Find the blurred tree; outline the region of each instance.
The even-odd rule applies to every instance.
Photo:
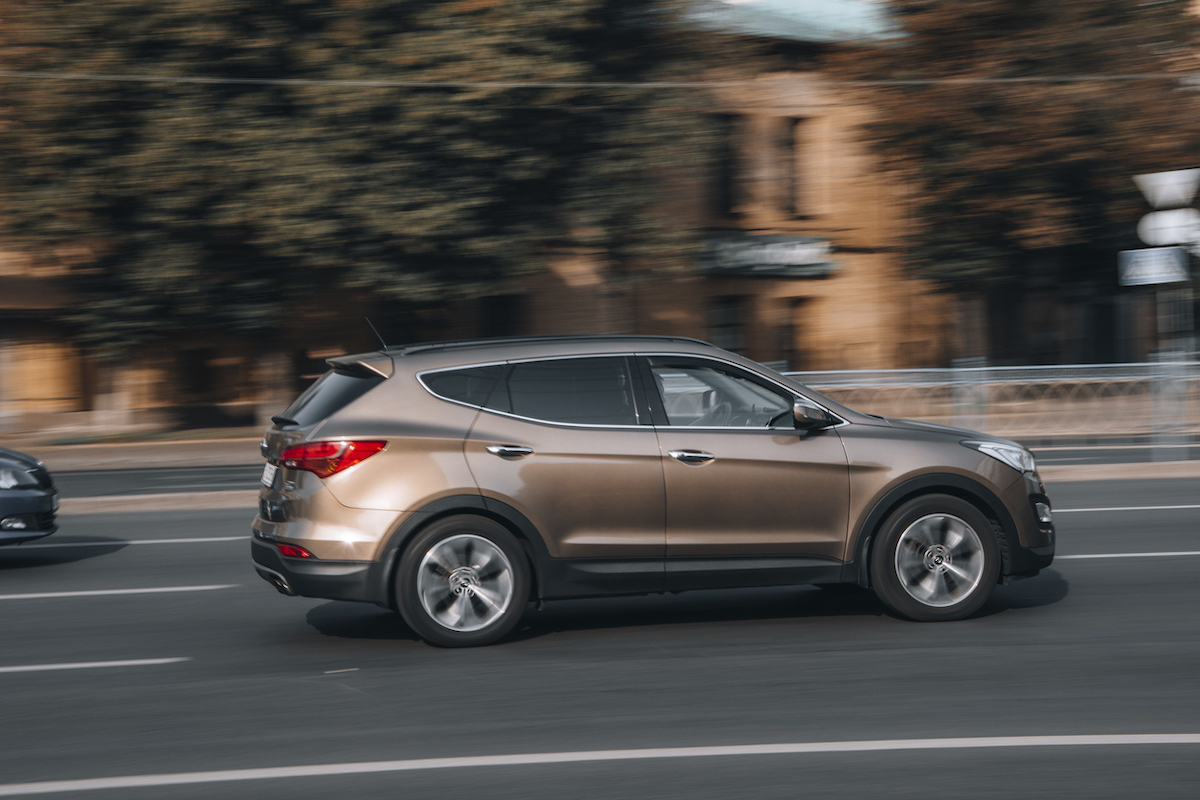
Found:
[[[880,111],[873,135],[891,165],[915,179],[910,254],[916,272],[957,291],[987,292],[1004,284],[1025,283],[1034,263],[1047,281],[1088,280],[1115,286],[1115,250],[1139,246],[1134,232],[1137,219],[1149,210],[1130,179],[1136,173],[1195,166],[1200,148],[1200,133],[1194,124],[1199,86],[1191,79],[1160,76],[1198,70],[1200,19],[1191,0],[1130,3],[1123,0],[1060,0],[1046,4],[1014,0],[889,0],[903,34],[886,45],[842,51],[833,69],[843,77],[897,82],[861,90]]]
[[[662,110],[675,102],[664,88],[606,88],[594,84],[644,82],[690,74],[697,67],[687,36],[669,22],[672,0],[280,0],[271,3],[248,0],[14,0],[6,13],[3,69],[10,71],[179,78],[177,82],[7,77],[0,143],[4,199],[2,222],[13,241],[38,255],[73,262],[83,300],[73,317],[93,351],[108,353],[179,330],[219,331],[270,338],[326,322],[356,305],[333,300],[369,297],[415,302],[469,296],[538,267],[551,246],[603,247],[617,267],[687,250],[686,232],[654,214],[656,172],[696,161],[706,139],[694,119]],[[381,84],[399,81],[491,84],[408,88]]]

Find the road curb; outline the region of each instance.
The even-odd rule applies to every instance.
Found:
[[[1080,465],[1042,466],[1037,469],[1043,479],[1048,483],[1088,481],[1181,478],[1200,478],[1200,461],[1176,461],[1174,462],[1150,462]]]
[[[258,439],[217,439],[46,446],[23,449],[44,462],[52,473],[66,471],[90,471],[169,468],[182,466],[193,467],[218,467],[262,464]]]
[[[59,515],[67,515],[155,511],[172,511],[238,509],[253,509],[257,507],[259,490],[229,490],[222,491],[98,497],[80,498],[65,498],[60,501]]]

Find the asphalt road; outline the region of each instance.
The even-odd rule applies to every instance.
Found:
[[[38,547],[0,548],[0,797],[19,783],[187,773],[181,785],[103,788],[88,784],[46,797],[129,798],[513,798],[1082,797],[1194,797],[1200,781],[1200,739],[1187,743],[1117,743],[1072,737],[1200,734],[1200,555],[1061,559],[1037,578],[999,588],[982,614],[963,622],[923,625],[891,618],[870,596],[791,588],[552,603],[539,613],[531,608],[517,633],[496,647],[454,652],[418,643],[394,614],[369,606],[280,596],[255,575],[248,562],[247,510],[63,517],[61,531]],[[1052,485],[1063,556],[1200,551],[1200,507],[1111,511],[1115,506],[1200,506],[1197,480]],[[860,752],[682,752],[603,755],[607,760],[530,763],[529,753],[899,740],[924,749],[888,750],[872,743]],[[408,761],[305,777],[233,775],[217,784],[212,771],[306,766]],[[495,763],[433,768],[410,759],[499,756]],[[1012,737],[963,746],[962,737],[1068,736],[1035,747]],[[65,669],[45,666],[159,659],[186,661]],[[99,595],[65,593],[164,588],[178,591]],[[955,741],[913,745],[928,737]]]

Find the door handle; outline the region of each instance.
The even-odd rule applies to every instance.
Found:
[[[532,454],[535,451],[530,447],[507,445],[492,445],[486,447],[487,451],[492,454],[505,458],[517,458]]]
[[[715,459],[714,455],[706,452],[691,450],[672,450],[668,452],[670,456],[686,464],[701,464],[706,463]]]

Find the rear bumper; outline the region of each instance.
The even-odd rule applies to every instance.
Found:
[[[282,557],[274,545],[255,536],[251,539],[251,554],[258,574],[286,595],[385,604],[387,599],[379,592],[378,566],[377,562],[345,561],[329,561]]]

